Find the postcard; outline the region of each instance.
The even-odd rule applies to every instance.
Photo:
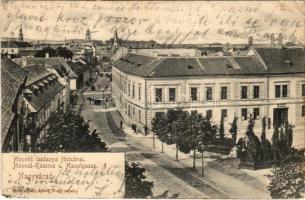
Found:
[[[50,1],[6,0],[1,3],[1,195],[8,198],[100,198],[183,199],[234,199],[305,198],[305,106],[304,1],[96,1]]]

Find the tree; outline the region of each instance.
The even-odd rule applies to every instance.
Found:
[[[45,57],[48,52],[49,57],[60,57],[68,59],[72,59],[73,55],[74,55],[72,51],[65,47],[60,46],[55,49],[52,48],[48,46],[49,47],[44,47],[42,50],[37,52],[34,56],[37,57]]]
[[[285,124],[285,135],[287,144],[287,148],[290,150],[292,146],[293,138],[293,126],[291,123],[290,125],[288,121],[286,121]]]
[[[247,128],[246,135],[248,139],[247,146],[247,160],[253,162],[259,161],[261,158],[261,145],[260,141],[256,135],[255,134],[253,130],[254,126],[255,123],[253,118],[251,118],[250,117],[248,126]]]
[[[238,117],[234,116],[233,122],[231,123],[231,127],[229,131],[230,132],[232,136],[233,143],[234,147],[236,144],[237,134],[238,126],[237,128],[237,123]]]
[[[268,189],[270,192],[272,198],[282,199],[291,198],[305,198],[305,161],[304,157],[294,156],[289,156],[278,165],[274,165],[272,169],[272,175],[268,175],[270,182]]]
[[[178,149],[184,153],[190,153],[190,151],[193,151],[193,168],[195,168],[196,154],[196,149],[200,140],[199,136],[201,129],[200,125],[201,125],[202,116],[201,114],[193,113],[190,116],[187,111],[186,114],[186,119],[185,119],[183,124],[186,128],[186,130],[180,134],[180,140],[177,141]]]
[[[280,152],[280,156],[282,159],[286,157],[288,153],[288,150],[287,143],[283,127],[281,127],[280,130],[279,142]]]
[[[73,52],[65,47],[62,47],[60,46],[56,48],[56,56],[62,57],[68,59],[72,59],[73,55],[74,55]]]
[[[197,167],[196,166],[196,150],[203,152],[204,151],[203,146],[205,146],[212,143],[212,139],[216,132],[216,126],[212,126],[209,119],[202,116],[201,114],[197,113],[192,113],[191,115],[187,112],[186,111],[183,120],[179,124],[184,127],[184,130],[179,133],[179,139],[175,141],[177,145],[179,149],[179,150],[185,153],[189,153],[193,150],[193,168]]]
[[[167,122],[169,124],[165,127],[167,127],[167,131],[169,135],[169,136],[176,145],[176,161],[178,161],[178,156],[179,148],[178,144],[180,144],[183,142],[183,138],[181,137],[188,127],[184,126],[184,123],[187,118],[188,113],[179,108],[180,109],[172,109],[168,110],[167,115]]]
[[[65,113],[61,110],[51,113],[47,123],[47,131],[46,136],[44,140],[41,144],[41,151],[46,152],[106,152],[107,150],[106,144],[103,142],[101,140],[96,133],[95,129],[91,134],[89,127],[89,122],[84,121],[83,117],[79,115],[76,111],[70,110],[68,109]]]
[[[221,119],[219,127],[219,134],[221,143],[225,142],[224,141],[224,119],[222,116]]]
[[[280,144],[279,135],[279,131],[277,127],[274,127],[274,131],[272,137],[272,143],[273,153],[273,157],[275,161],[279,161],[280,159]]]
[[[264,117],[262,121],[262,125],[261,142],[262,156],[262,160],[267,161],[271,160],[271,156],[272,148],[270,141],[266,139],[266,125],[267,127],[266,117]]]
[[[145,180],[146,176],[144,175],[146,170],[138,163],[132,163],[126,162],[125,165],[125,198],[145,198],[152,197],[153,193],[152,190],[154,185],[153,182],[147,181]]]
[[[211,122],[209,118],[203,118],[199,121],[201,121],[200,126],[201,131],[199,133],[199,138],[198,151],[201,152],[202,164],[202,176],[204,176],[204,163],[203,154],[207,145],[210,145],[214,143],[214,141],[215,135],[217,131],[217,127],[216,126],[211,124]]]
[[[171,139],[169,134],[167,130],[167,121],[166,117],[164,113],[163,113],[156,115],[156,116],[152,121],[152,130],[158,137],[162,144],[162,148],[161,152],[163,153],[164,151],[163,143],[169,144],[173,144],[173,141]]]
[[[56,50],[48,46],[49,47],[45,47],[41,50],[37,52],[34,56],[37,57],[46,57],[47,52],[50,58],[51,57],[56,57],[57,55],[57,54]]]

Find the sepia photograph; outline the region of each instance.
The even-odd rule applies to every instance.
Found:
[[[304,24],[305,6],[304,1],[217,1],[76,1],[2,0],[1,5],[1,192],[2,198],[51,198],[134,199],[296,199],[305,198],[305,72],[304,45],[305,35]]]

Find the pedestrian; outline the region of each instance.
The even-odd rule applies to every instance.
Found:
[[[148,128],[145,124],[144,129],[145,135],[147,135]]]
[[[124,128],[123,127],[123,121],[121,119],[120,124],[120,129]]]

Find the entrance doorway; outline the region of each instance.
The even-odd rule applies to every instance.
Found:
[[[285,121],[289,120],[288,119],[288,108],[274,108],[273,113],[273,125],[274,127],[278,127],[282,125],[284,125]]]

